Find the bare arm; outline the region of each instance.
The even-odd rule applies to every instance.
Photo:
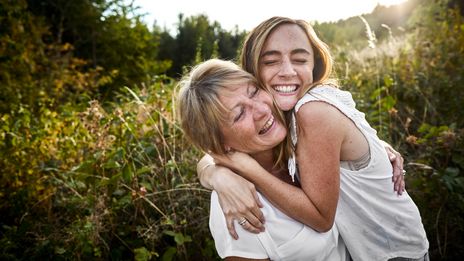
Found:
[[[241,227],[253,233],[258,233],[264,230],[265,217],[260,209],[263,206],[258,197],[255,185],[223,166],[215,165],[212,157],[206,154],[197,165],[197,172],[201,185],[207,188],[213,189],[217,192],[220,204],[224,214],[229,232],[234,239],[238,239],[233,220],[239,220],[244,217],[248,221]]]
[[[218,159],[221,163],[235,169],[244,177],[253,182],[260,191],[276,206],[288,215],[320,232],[329,230],[333,226],[339,194],[340,182],[339,164],[343,142],[350,142],[347,138],[348,129],[356,127],[348,118],[332,106],[321,102],[312,102],[302,106],[297,116],[299,131],[298,135],[297,158],[301,183],[301,189],[288,184],[270,174],[255,161],[242,153],[235,153],[226,158]],[[402,164],[402,159],[399,153],[394,157],[400,157],[393,160],[389,152],[393,164]],[[385,147],[388,152],[390,146],[386,143]]]
[[[310,102],[301,107],[297,114],[298,130],[298,142],[296,152],[301,184],[302,188],[313,201],[318,212],[329,225],[334,222],[340,187],[340,168],[339,163],[343,144],[346,140],[347,132],[354,124],[334,107],[323,102]]]
[[[260,191],[276,206],[288,215],[320,232],[328,231],[333,225],[339,193],[339,163],[340,151],[344,136],[345,126],[340,126],[340,121],[344,116],[336,109],[323,103],[310,103],[301,108],[297,116],[302,118],[298,125],[303,125],[299,130],[297,153],[301,182],[301,189],[289,184],[271,175],[254,160],[242,153],[235,153],[229,156],[228,159],[220,158],[219,162],[235,169],[244,177],[253,182]]]
[[[197,174],[200,181],[200,184],[204,187],[212,190],[214,189],[212,184],[212,176],[214,172],[207,169],[215,165],[214,160],[210,155],[206,154],[200,159],[200,160],[197,164]]]
[[[332,227],[333,223],[327,222],[321,215],[313,203],[304,190],[288,183],[266,171],[261,165],[248,155],[240,152],[236,152],[225,156],[218,156],[214,155],[216,162],[223,164],[237,171],[241,175],[254,183],[261,193],[265,195],[267,199],[286,214],[320,232],[328,231]]]

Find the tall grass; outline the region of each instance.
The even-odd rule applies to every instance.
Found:
[[[464,67],[464,25],[459,9],[451,9],[441,6],[442,2],[436,2],[434,7],[429,6],[423,10],[418,10],[419,22],[411,25],[412,33],[401,38],[392,36],[385,42],[377,43],[367,21],[362,19],[366,29],[366,48],[362,50],[337,50],[336,61],[338,61],[337,71],[341,78],[342,85],[353,93],[360,109],[365,112],[368,120],[378,131],[379,136],[389,142],[400,151],[405,159],[407,190],[419,207],[428,236],[432,260],[454,260],[463,254],[464,214],[464,118],[460,112],[464,109],[463,105]]]
[[[10,150],[2,159],[2,167],[12,175],[2,179],[10,183],[2,185],[2,206],[2,213],[8,213],[2,220],[2,258],[19,259],[29,257],[51,259],[130,259],[145,260],[161,258],[165,260],[180,259],[214,259],[216,256],[207,226],[210,192],[200,187],[196,180],[195,168],[199,152],[186,143],[176,122],[174,103],[174,80],[167,78],[158,78],[154,83],[139,90],[128,89],[119,95],[119,103],[100,104],[97,100],[89,102],[89,106],[79,111],[64,106],[60,112],[47,112],[34,120],[26,109],[19,115],[4,115],[2,147],[2,151]]]
[[[54,109],[41,99],[42,106],[36,111],[25,105],[18,104],[18,109],[0,116],[0,214],[0,260],[69,260],[128,260],[218,260],[208,228],[209,192],[200,186],[196,179],[195,166],[201,153],[185,141],[177,123],[174,101],[176,80],[160,76],[139,88],[126,88],[111,102],[66,103]],[[352,92],[359,108],[378,131],[380,136],[400,151],[405,159],[407,190],[420,209],[429,240],[432,260],[456,260],[463,256],[464,210],[464,119],[462,115],[464,95],[464,23],[459,10],[443,6],[444,1],[430,1],[418,13],[417,22],[410,25],[410,32],[401,38],[391,34],[387,42],[377,42],[366,20],[360,20],[367,28],[366,48],[362,50],[334,49],[338,75],[343,87]],[[382,30],[390,30],[387,24]]]

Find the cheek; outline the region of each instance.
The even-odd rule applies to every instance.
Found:
[[[271,71],[268,69],[262,69],[260,75],[260,77],[262,81],[266,86],[270,84],[269,83],[272,79],[272,75],[273,75]]]
[[[247,142],[248,141],[252,138],[250,134],[250,128],[247,127],[242,125],[231,128],[227,130],[223,130],[224,138],[226,145],[239,150],[245,146]]]
[[[300,75],[302,76],[304,82],[308,83],[306,84],[311,84],[313,81],[313,67],[309,67],[311,68],[306,68],[306,69],[301,71]]]

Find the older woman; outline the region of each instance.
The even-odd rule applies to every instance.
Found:
[[[195,67],[191,72],[181,83],[181,87],[178,98],[178,108],[180,113],[181,125],[187,137],[198,147],[206,152],[222,155],[233,149],[247,153],[269,173],[283,183],[293,186],[286,169],[281,163],[287,153],[283,141],[287,134],[282,115],[273,105],[273,100],[270,94],[258,88],[254,77],[242,70],[234,63],[218,60],[210,60]],[[259,195],[260,199],[263,203],[263,212],[267,218],[266,229],[263,233],[257,234],[250,233],[238,226],[239,241],[231,238],[228,232],[225,218],[219,205],[217,194],[213,191],[211,199],[210,228],[215,241],[217,251],[221,257],[230,260],[270,260],[346,260],[347,256],[344,244],[340,238],[336,226],[325,233],[319,233],[289,217],[271,204],[266,198]],[[239,219],[238,225],[246,221]]]
[[[391,183],[391,176],[394,171],[385,151],[384,144],[369,125],[361,112],[357,111],[350,94],[340,90],[332,84],[327,84],[331,69],[331,59],[327,47],[317,36],[309,24],[303,21],[279,17],[274,17],[263,22],[250,33],[244,45],[242,56],[243,68],[257,77],[258,82],[269,90],[282,110],[289,111],[288,115],[291,121],[291,137],[296,154],[289,161],[290,175],[298,177],[302,189],[284,183],[270,175],[253,160],[242,153],[235,153],[227,157],[215,157],[224,165],[229,166],[252,183],[272,202],[290,216],[319,231],[330,229],[335,221],[351,255],[354,260],[386,260],[394,258],[403,258],[417,260],[427,260],[428,243],[418,209],[407,193],[397,197],[388,187]],[[220,181],[224,175],[203,176],[202,184],[213,183],[215,189],[224,194],[220,189],[233,184]],[[253,215],[244,215],[247,221],[243,223],[248,229],[254,222]],[[235,199],[233,195],[226,202],[243,202],[241,194]],[[202,168],[209,171],[214,168]],[[226,216],[232,216],[227,211]]]

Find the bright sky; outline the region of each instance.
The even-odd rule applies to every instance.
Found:
[[[217,0],[169,0],[165,1],[147,0],[134,0],[134,4],[141,7],[140,12],[146,14],[144,21],[151,27],[155,19],[158,26],[170,29],[175,28],[178,20],[178,14],[182,13],[187,16],[202,14],[206,14],[211,22],[218,21],[225,30],[232,30],[236,24],[242,30],[250,30],[264,20],[275,15],[320,22],[333,21],[371,12],[378,3],[387,6],[404,2],[407,0],[229,0],[225,1]]]

